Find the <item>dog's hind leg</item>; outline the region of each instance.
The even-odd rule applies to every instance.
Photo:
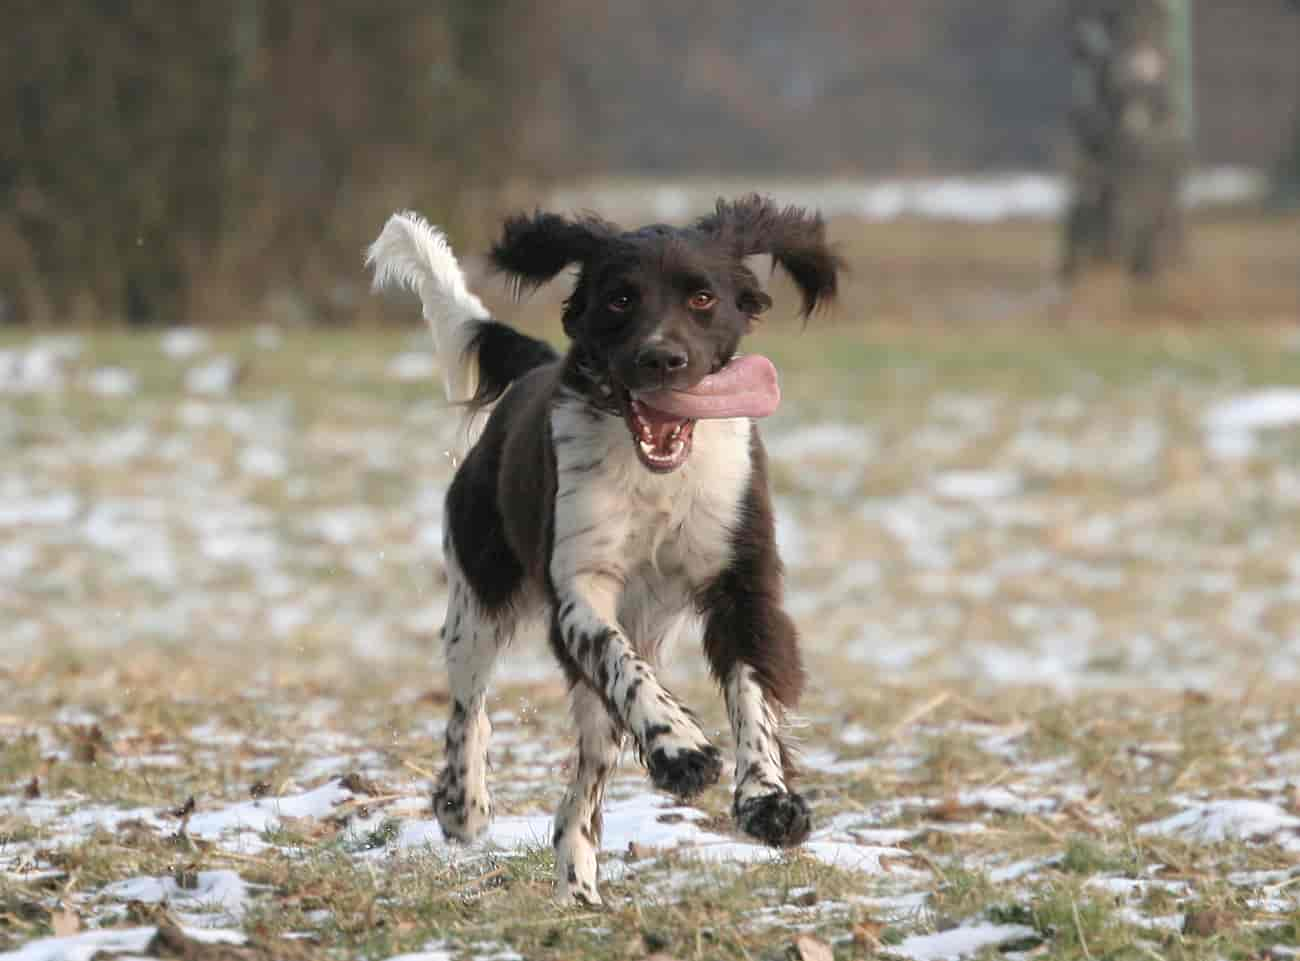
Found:
[[[572,712],[578,728],[578,757],[574,774],[556,814],[553,833],[556,867],[556,898],[563,902],[579,901],[599,905],[597,855],[601,840],[603,822],[602,809],[607,781],[617,765],[624,741],[623,727],[609,714],[601,697],[585,682],[580,681],[572,690]]]
[[[482,608],[457,563],[449,544],[446,553],[449,593],[447,616],[443,629],[444,649],[449,682],[451,709],[446,727],[444,763],[433,794],[433,810],[447,838],[470,842],[484,832],[491,818],[491,803],[486,780],[487,752],[491,729],[486,710],[486,691],[500,648],[509,642],[514,623],[513,613],[507,609],[494,616]]]

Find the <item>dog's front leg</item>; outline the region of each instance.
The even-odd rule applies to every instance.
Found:
[[[811,832],[811,814],[805,798],[789,789],[794,769],[781,730],[785,707],[797,699],[803,680],[796,629],[774,596],[764,591],[749,591],[745,582],[727,584],[706,616],[705,651],[722,685],[736,748],[735,792],[732,812],[741,831],[768,844],[783,847],[801,844]]]
[[[651,665],[636,652],[616,621],[617,600],[623,586],[622,576],[611,570],[582,571],[556,587],[556,614],[552,640],[562,658],[598,691],[610,712],[634,738],[655,786],[683,799],[689,799],[717,781],[721,770],[720,751],[709,743],[696,718],[661,685]]]

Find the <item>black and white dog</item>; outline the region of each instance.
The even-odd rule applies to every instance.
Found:
[[[450,594],[443,632],[452,703],[444,761],[434,794],[435,814],[448,837],[471,841],[485,830],[492,814],[485,774],[489,733],[484,697],[495,662],[525,618],[546,618],[554,652],[567,675],[578,732],[578,763],[553,825],[558,898],[598,904],[597,863],[605,785],[629,734],[655,786],[688,799],[718,780],[722,761],[692,713],[658,681],[655,669],[684,625],[702,618],[704,653],[725,697],[736,750],[734,817],[743,832],[777,847],[800,844],[812,829],[808,804],[790,788],[793,771],[781,724],[805,683],[795,627],[782,608],[781,564],[775,543],[764,450],[753,419],[771,413],[779,400],[774,367],[759,355],[737,355],[738,342],[771,303],[743,258],[770,254],[800,288],[805,315],[835,296],[839,261],[827,244],[822,218],[754,196],[726,203],[685,229],[658,225],[627,232],[603,220],[542,213],[508,219],[490,258],[519,287],[541,286],[572,264],[580,269],[562,316],[571,343],[565,355],[494,320],[471,292],[442,234],[412,213],[394,214],[367,253],[377,287],[394,281],[418,293],[433,333],[449,399],[472,412],[491,410],[447,493],[445,552]]]

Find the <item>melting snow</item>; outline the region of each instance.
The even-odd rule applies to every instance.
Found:
[[[221,356],[203,365],[190,369],[185,376],[185,388],[192,393],[207,395],[227,395],[233,388],[238,380],[242,368],[239,362],[228,356]]]
[[[12,952],[0,954],[0,961],[90,961],[101,952],[140,954],[147,948],[156,931],[156,926],[89,931],[68,937],[52,937],[33,941]],[[193,928],[181,925],[181,930],[191,939],[210,943],[243,944],[248,939],[240,932]]]
[[[909,937],[900,943],[889,948],[889,952],[919,961],[953,961],[973,955],[987,947],[995,946],[1036,936],[1034,929],[1021,925],[1002,925],[984,923],[966,927],[960,927],[936,934]]]
[[[174,359],[185,359],[207,350],[209,345],[209,337],[204,331],[190,327],[180,327],[169,330],[163,334],[160,340],[160,347],[166,355]]]
[[[984,501],[1012,496],[1020,491],[1021,483],[1019,475],[1007,472],[991,471],[951,471],[934,476],[931,480],[931,487],[938,496],[952,500]]]
[[[1216,801],[1192,806],[1180,813],[1156,822],[1149,823],[1138,828],[1138,834],[1175,836],[1190,841],[1204,843],[1257,840],[1273,838],[1295,842],[1300,835],[1300,818],[1288,814],[1277,805],[1262,801],[1240,799]]]
[[[387,373],[392,378],[403,381],[431,381],[438,375],[438,367],[436,358],[433,354],[425,352],[408,352],[395,355],[387,364]]]
[[[219,909],[236,922],[244,914],[248,899],[248,886],[238,874],[229,870],[198,871],[193,887],[182,887],[173,877],[140,877],[109,884],[101,894],[123,901],[138,901],[150,904],[166,902],[174,907],[191,911]]]
[[[88,390],[101,396],[124,396],[132,394],[136,391],[138,384],[138,377],[132,372],[120,367],[103,367],[93,371],[86,377],[86,386]]]
[[[609,803],[605,806],[602,851],[623,852],[633,843],[644,849],[671,849],[682,855],[708,861],[745,863],[778,860],[783,854],[766,846],[721,835],[701,828],[697,822],[707,816],[694,808],[665,805],[657,795],[642,794]],[[826,863],[849,870],[873,873],[882,870],[881,858],[907,859],[907,852],[895,847],[861,844],[839,831],[822,829],[799,850]],[[490,826],[484,840],[474,847],[514,849],[549,844],[552,820],[549,814],[497,817]],[[409,821],[402,824],[397,841],[398,847],[449,847],[435,821]]]
[[[1237,459],[1253,454],[1256,444],[1255,436],[1258,431],[1285,427],[1300,424],[1300,389],[1276,387],[1253,392],[1225,400],[1209,408],[1202,421],[1207,434],[1207,445],[1212,453],[1224,459]]]

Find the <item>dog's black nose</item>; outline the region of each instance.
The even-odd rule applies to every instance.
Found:
[[[670,346],[660,345],[643,347],[637,354],[636,361],[638,368],[646,372],[655,374],[662,377],[678,372],[687,366],[689,358],[684,350]]]

